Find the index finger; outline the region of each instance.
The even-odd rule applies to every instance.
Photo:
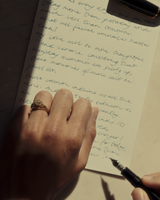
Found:
[[[92,109],[91,104],[88,100],[82,98],[80,99],[79,99],[73,104],[72,111],[69,121],[69,125],[70,125],[75,128],[73,129],[77,132],[81,132],[82,136],[83,135],[86,129],[88,122],[89,119],[92,113]]]

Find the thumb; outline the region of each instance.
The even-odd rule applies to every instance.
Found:
[[[152,174],[149,175],[145,175],[142,179],[142,182],[148,187],[152,188],[159,191],[160,194],[160,172]]]
[[[131,196],[132,194],[133,200],[149,200],[149,198],[145,191],[139,188],[135,188],[132,193]]]

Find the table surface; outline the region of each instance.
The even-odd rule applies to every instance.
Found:
[[[2,140],[5,130],[10,119],[15,99],[24,62],[32,28],[38,3],[38,0],[13,0],[15,1],[6,0],[1,2],[0,11],[0,37],[0,92],[1,96],[0,101],[0,140]],[[159,38],[155,56],[145,100],[139,127],[138,133],[130,167],[133,171],[141,177],[146,174],[160,171],[160,102],[160,80],[159,76],[160,72],[160,61],[159,57],[160,47],[160,36]],[[95,200],[99,199],[104,200],[117,200],[121,199],[125,200],[132,199],[131,194],[133,187],[126,181],[122,178],[116,176],[84,170],[82,173],[65,188],[61,192],[56,198],[56,200],[64,200],[62,199],[77,200]]]

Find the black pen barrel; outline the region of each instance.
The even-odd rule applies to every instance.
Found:
[[[148,195],[150,199],[151,200],[160,200],[160,198],[158,194],[153,190],[145,186],[142,182],[140,178],[129,169],[127,167],[121,171],[121,173],[133,186],[137,188],[138,187],[144,190]]]
[[[134,9],[134,10],[144,14],[148,16],[153,18],[157,16],[157,14],[158,16],[160,12],[159,7],[150,2],[146,0],[118,0],[121,2],[125,5],[132,9]]]

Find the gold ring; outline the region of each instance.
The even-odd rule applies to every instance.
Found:
[[[45,106],[41,100],[37,100],[35,101],[31,104],[31,111],[39,110],[43,110],[47,112],[48,115],[49,111],[46,106]]]

